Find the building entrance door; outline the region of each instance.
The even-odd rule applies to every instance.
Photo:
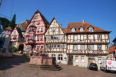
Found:
[[[68,58],[68,65],[73,65],[73,55],[69,55]]]

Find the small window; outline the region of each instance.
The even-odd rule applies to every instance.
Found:
[[[74,35],[74,40],[77,40],[77,35]]]
[[[57,44],[57,48],[60,48],[60,46],[61,45]]]
[[[52,54],[52,57],[55,57],[55,54]]]
[[[101,35],[98,35],[98,40],[101,40]]]
[[[43,48],[43,46],[41,46],[41,51]]]
[[[74,45],[74,50],[77,50],[77,45]]]
[[[34,45],[33,49],[36,50],[36,45]]]
[[[62,55],[58,55],[58,60],[63,60],[63,59]]]
[[[56,28],[56,31],[58,31],[58,28]]]
[[[37,46],[37,50],[39,50],[39,46]]]
[[[55,47],[53,46],[55,45],[51,44],[51,48]]]
[[[49,31],[52,31],[50,27]]]
[[[54,25],[56,25],[56,22],[54,22]]]
[[[74,27],[70,30],[73,32],[75,32],[75,28]]]
[[[84,57],[85,56],[81,56],[81,62],[85,62]]]
[[[75,62],[79,62],[78,56],[75,56]]]
[[[49,40],[49,36],[46,36],[47,40]]]
[[[66,48],[66,44],[64,44],[64,48]]]
[[[51,36],[51,39],[53,39],[53,36]]]
[[[50,45],[48,44],[47,43],[46,48],[50,48]]]
[[[31,24],[34,25],[36,23],[34,22]]]
[[[62,35],[60,35],[59,38],[62,39]]]
[[[84,50],[84,45],[82,45],[81,50]]]
[[[101,51],[101,45],[98,45],[98,50]]]
[[[91,38],[89,39],[93,40],[93,35],[90,35]]]
[[[54,48],[56,48],[56,44],[54,44]]]
[[[80,29],[81,33],[83,31],[83,27],[81,27]]]
[[[83,40],[83,35],[81,35],[81,40]]]
[[[63,44],[60,44],[60,48],[63,48]]]
[[[43,41],[43,36],[41,36],[41,41]]]
[[[90,50],[93,51],[93,45],[90,45]]]
[[[39,22],[38,20],[37,25],[40,25],[40,21]]]
[[[37,16],[36,15],[34,19],[37,19],[39,17]]]
[[[43,28],[41,28],[41,32],[43,32]]]
[[[93,32],[93,29],[90,25],[89,30],[91,32]]]
[[[39,41],[39,36],[37,36],[37,41]]]
[[[98,58],[99,65],[101,63],[102,59],[103,58],[99,57]]]

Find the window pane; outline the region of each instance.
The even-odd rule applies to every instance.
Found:
[[[81,62],[84,62],[84,56],[81,56]]]
[[[75,56],[75,62],[78,62],[78,56]]]
[[[90,50],[93,50],[93,45],[90,45]]]
[[[81,40],[83,40],[83,35],[81,35]]]
[[[83,44],[81,49],[84,50],[84,46]]]
[[[93,35],[91,35],[91,39],[93,39]]]
[[[74,45],[74,50],[77,50],[77,45]]]
[[[74,40],[77,40],[77,35],[75,35],[74,38]]]
[[[99,57],[98,58],[99,63],[101,63],[101,59],[103,58]]]

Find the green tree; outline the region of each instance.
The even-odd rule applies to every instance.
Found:
[[[4,30],[6,27],[8,27],[9,23],[9,20],[7,18],[1,17],[1,23],[3,27]]]
[[[16,19],[16,15],[15,13],[10,23],[10,26],[13,30],[15,28],[16,24],[15,25]]]

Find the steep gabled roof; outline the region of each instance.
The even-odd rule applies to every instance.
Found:
[[[40,13],[41,16],[43,21],[44,21],[44,22],[46,26],[46,28],[49,24],[49,23],[45,17],[43,16],[39,10],[37,10],[34,14],[29,22],[26,27],[27,29],[27,27],[30,23],[32,19],[36,13]]]
[[[22,32],[20,28],[16,27],[16,29],[20,37],[23,37]]]
[[[110,46],[108,51],[111,52],[109,53],[115,52],[115,48],[114,44],[110,44],[112,45]]]
[[[6,28],[4,29],[6,30],[11,30],[12,31],[11,27],[10,26]]]
[[[71,33],[80,32],[79,28],[81,27],[85,28],[84,29],[83,33],[84,32],[89,32],[89,29],[88,29],[90,26],[93,27],[93,31],[96,32],[106,32],[110,33],[112,31],[107,31],[99,28],[93,25],[86,22],[82,23],[84,22],[71,22],[73,23],[68,23],[67,29],[67,33]],[[74,28],[72,27],[76,28],[75,32],[71,32],[71,28]],[[82,33],[82,32],[81,32],[81,33]]]
[[[67,31],[67,28],[61,28],[64,33],[68,32]]]

